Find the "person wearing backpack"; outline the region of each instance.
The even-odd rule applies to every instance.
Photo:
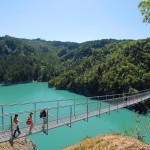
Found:
[[[29,116],[26,122],[27,125],[30,125],[29,132],[29,134],[33,133],[31,131],[34,125],[32,118],[33,112],[30,112]]]
[[[40,118],[44,119],[43,120],[43,125],[42,127],[44,130],[45,126],[46,122],[47,124],[47,117],[46,110],[47,108],[46,107],[42,110],[41,110],[40,114]]]

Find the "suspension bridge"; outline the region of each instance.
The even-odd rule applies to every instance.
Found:
[[[103,96],[87,97],[78,98],[74,99],[60,100],[49,100],[45,101],[31,102],[12,104],[0,104],[1,111],[0,118],[0,143],[8,141],[13,145],[13,140],[17,139],[18,138],[25,137],[30,135],[29,131],[29,127],[30,126],[26,125],[26,120],[30,112],[33,112],[34,127],[33,127],[31,135],[32,134],[36,134],[40,132],[43,132],[48,135],[48,130],[59,127],[65,125],[69,125],[67,126],[71,127],[72,123],[75,122],[82,120],[88,121],[88,118],[96,116],[100,117],[100,115],[105,113],[109,113],[112,111],[117,111],[122,108],[128,107],[137,103],[150,99],[150,89],[146,90],[144,90],[139,92],[135,94],[128,94],[130,93],[123,94],[107,95]],[[21,133],[16,137],[13,136],[14,131],[13,126],[13,118],[15,114],[19,114],[19,120],[24,120],[19,124]],[[46,118],[47,122],[45,127],[44,129],[42,128],[43,124],[43,120],[39,117],[40,112],[45,106],[47,107],[46,112]],[[22,110],[26,108],[27,109],[28,107],[28,110]],[[22,111],[16,111],[16,109],[20,110]]]

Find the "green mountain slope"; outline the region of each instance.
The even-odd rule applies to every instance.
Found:
[[[38,39],[29,40],[27,39],[20,39],[8,36],[0,37],[0,82],[9,83],[13,83],[25,81],[30,81],[34,80],[41,81],[49,81],[49,86],[54,86],[59,89],[65,89],[80,93],[87,95],[97,95],[118,93],[127,92],[132,92],[144,89],[149,88],[150,84],[150,39],[136,40],[121,40],[107,39],[92,41],[81,43],[70,42],[50,41],[46,41],[38,38]]]
[[[85,45],[81,44],[80,47],[62,56],[61,60],[65,69],[57,78],[50,80],[50,84],[51,84],[58,88],[63,89],[67,89],[83,93],[86,95],[92,95],[107,94],[127,92],[131,92],[144,89],[149,88],[150,82],[150,39],[140,40],[136,41],[130,40],[124,40],[120,41],[112,40],[107,40],[110,41],[102,46],[95,47],[95,42],[102,42],[100,41],[94,41],[89,43],[91,44],[86,43]]]

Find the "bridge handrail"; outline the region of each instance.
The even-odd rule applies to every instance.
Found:
[[[124,97],[122,96],[127,95],[129,95],[127,94],[132,95],[136,94],[137,95],[139,93],[150,91],[150,89],[146,89],[146,90],[139,91],[137,94],[136,92],[131,94],[131,93],[116,94],[108,95],[97,96],[89,97],[77,98],[73,98],[62,100],[64,99],[56,100],[46,100],[42,101],[30,102],[20,103],[6,104],[0,104],[0,107],[7,106],[15,106],[20,105],[35,104],[41,103],[54,102],[59,102],[73,100],[77,100],[86,99],[87,98],[88,99],[93,98],[97,98],[106,97],[104,98],[112,96],[118,96],[116,95]]]
[[[43,108],[42,109],[30,110],[22,111],[18,112],[6,113],[0,114],[0,117],[7,116],[11,116],[17,114],[15,113],[19,114],[23,114],[33,112],[37,112],[42,110]],[[57,107],[59,106],[48,108],[46,109],[48,110],[60,108],[63,108],[68,107],[81,105],[82,103],[78,103],[76,104],[61,106]],[[103,100],[100,101],[102,102],[108,102],[114,100],[116,100],[124,97],[120,97],[118,98]],[[139,94],[128,96],[128,98],[129,98],[133,96],[136,96],[143,95],[143,93],[137,93]],[[94,102],[91,102],[89,103],[88,104],[92,103],[96,103]],[[88,103],[86,102],[84,103],[82,104],[86,104]]]
[[[29,110],[16,112],[8,113],[0,114],[0,117],[7,116],[11,116],[17,114],[15,113],[19,114],[23,114],[33,112],[38,112],[44,109],[38,109],[36,110]],[[47,109],[47,110],[58,109],[59,108],[72,107],[80,105],[90,104],[93,103],[97,103],[95,102],[87,102],[83,103],[80,103],[68,105],[62,106],[57,107],[56,105],[56,107],[48,108]],[[104,100],[100,102],[108,102],[114,100],[116,100],[121,98],[123,97],[119,97],[119,98]],[[128,96],[128,98],[133,97],[131,96],[143,95],[143,93],[138,93],[140,94]]]
[[[60,102],[72,100],[79,100],[86,99],[97,98],[109,96],[115,96],[113,95],[105,95],[103,96],[98,96],[88,97],[74,98],[70,99],[66,99],[62,100],[64,99],[60,100],[48,100],[42,101],[30,102],[20,103],[6,104],[0,104],[0,106],[12,106],[21,105],[34,104],[42,103],[53,102],[51,103],[56,102]],[[121,94],[114,94],[117,95],[123,95]]]
[[[5,116],[12,116],[16,114],[24,114],[32,112],[39,112],[44,109],[38,109],[36,110],[29,110],[16,112],[8,113],[0,114],[0,117]],[[47,110],[51,110],[56,109],[68,107],[73,107],[74,105],[74,104],[72,104],[70,105],[61,106],[57,107],[47,108]],[[86,101],[85,103],[81,103],[75,104],[75,105],[75,106],[88,104],[88,105],[92,103],[97,103],[95,102],[89,102],[87,103]]]

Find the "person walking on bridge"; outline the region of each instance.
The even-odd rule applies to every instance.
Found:
[[[20,133],[21,134],[19,127],[19,122],[20,122],[22,121],[18,120],[18,114],[15,114],[15,116],[13,122],[13,126],[15,130],[14,131],[13,137],[14,135],[14,138],[17,131],[19,136]]]
[[[29,134],[33,133],[31,131],[34,125],[32,118],[33,112],[30,112],[29,116],[26,122],[27,125],[30,125],[29,132]]]
[[[42,110],[41,110],[40,114],[40,118],[44,119],[43,120],[43,124],[42,128],[45,129],[45,126],[47,122],[47,115],[46,110],[47,108],[46,107]]]

